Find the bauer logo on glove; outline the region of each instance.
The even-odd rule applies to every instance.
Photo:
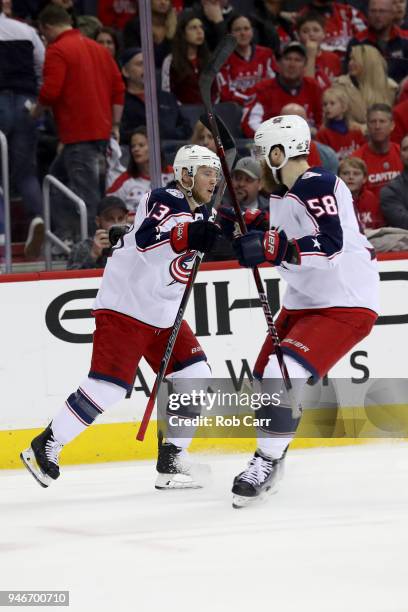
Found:
[[[266,232],[256,231],[252,231],[235,240],[233,244],[235,250],[240,264],[246,267],[254,267],[266,261],[275,266],[279,266],[286,259],[289,243],[286,233],[283,230],[279,231],[272,229]]]
[[[280,240],[279,235],[275,230],[270,230],[265,233],[264,239],[264,243],[265,257],[268,261],[274,262],[278,251],[279,247]]]

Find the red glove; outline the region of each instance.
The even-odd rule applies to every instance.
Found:
[[[208,221],[201,220],[193,222],[181,222],[171,229],[170,236],[170,242],[173,249],[176,253],[181,253],[190,249],[206,253],[212,250],[218,237],[221,233],[220,229],[215,223]]]
[[[269,229],[269,212],[256,209],[254,210],[246,210],[243,214],[244,220],[247,227],[248,231],[257,230],[265,231]],[[237,218],[234,210],[232,207],[222,206],[219,210],[219,221],[224,234],[227,238],[231,239],[234,237],[235,225],[237,222]]]
[[[264,255],[266,260],[267,261],[275,265],[280,265],[282,261],[285,257],[288,245],[288,240],[284,231],[277,232],[276,230],[272,229],[265,232],[263,240]]]
[[[255,230],[267,231],[269,228],[269,212],[264,210],[256,209],[254,210],[246,210],[244,216],[244,220],[247,227],[248,231]]]
[[[173,249],[176,253],[180,253],[184,252],[188,250],[188,229],[189,223],[182,222],[173,227],[170,232],[170,242]]]

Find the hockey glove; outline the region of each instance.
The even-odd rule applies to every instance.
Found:
[[[265,231],[269,229],[269,213],[258,209],[253,210],[246,210],[243,214],[244,220],[247,227],[248,231],[255,230],[260,230]],[[237,217],[233,208],[225,206],[219,208],[219,221],[224,234],[227,238],[232,239],[236,230]]]
[[[236,239],[233,244],[240,265],[246,267],[253,267],[267,261],[274,266],[280,265],[285,258],[288,247],[288,239],[283,229],[279,232],[271,229],[266,232],[256,231],[252,231]]]
[[[212,222],[202,220],[188,223],[184,222],[180,223],[173,227],[170,233],[170,242],[173,249],[176,253],[181,253],[190,249],[206,253],[211,251],[218,237],[221,233],[220,228]]]

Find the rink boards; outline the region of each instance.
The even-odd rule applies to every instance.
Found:
[[[90,310],[102,276],[99,271],[67,272],[0,276],[0,387],[2,391],[2,407],[0,413],[0,468],[19,467],[18,454],[38,430],[47,424],[68,396],[88,373],[94,324]],[[240,378],[245,368],[252,368],[266,332],[266,325],[254,285],[251,272],[237,267],[233,261],[225,264],[203,264],[185,316],[205,350],[216,378],[231,377]],[[372,378],[405,378],[407,370],[406,346],[408,326],[408,253],[383,255],[379,264],[381,279],[381,316],[371,335],[354,348],[330,373],[330,377],[359,379],[368,375]],[[156,452],[156,435],[154,421],[150,427],[143,445],[134,439],[154,378],[148,365],[142,361],[132,397],[118,405],[64,451],[64,463],[73,463],[152,458]],[[193,443],[196,449],[246,450],[254,447],[252,439],[198,439]],[[284,283],[271,267],[263,267],[262,272],[274,312],[279,308],[285,288]],[[359,440],[348,437],[329,439],[298,438],[295,443],[299,447],[364,441],[363,434]]]

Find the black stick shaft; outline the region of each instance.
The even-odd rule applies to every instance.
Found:
[[[145,411],[136,437],[136,440],[143,441],[146,432],[159,390],[164,378],[173,350],[183,319],[184,315],[197,274],[203,257],[203,253],[197,253],[188,281],[185,288],[167,345],[157,373],[154,385]]]
[[[289,395],[292,389],[292,385],[284,359],[279,337],[273,319],[273,317],[258,268],[254,267],[252,270],[255,283],[268,327],[268,331],[271,335],[281,373],[285,388]],[[217,153],[220,159],[227,187],[230,193],[231,199],[241,233],[243,234],[247,233],[247,229],[235,192],[232,182],[231,174],[226,161],[225,153],[215,118],[211,108],[206,107],[208,118],[215,141],[217,149]],[[292,399],[292,415],[300,415],[300,409]]]

